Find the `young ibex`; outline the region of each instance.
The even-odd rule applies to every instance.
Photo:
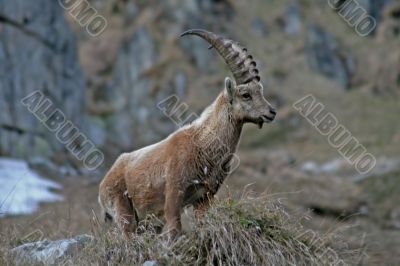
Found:
[[[181,35],[197,35],[208,41],[224,59],[234,76],[234,82],[229,78],[225,78],[225,87],[214,102],[206,109],[199,118],[190,124],[181,128],[160,142],[130,153],[123,154],[119,157],[100,184],[99,197],[100,204],[107,220],[115,220],[126,235],[134,231],[139,221],[145,218],[147,214],[154,214],[167,224],[168,230],[173,238],[181,231],[181,212],[185,206],[193,205],[195,211],[199,213],[203,212],[210,202],[229,172],[230,162],[239,142],[243,125],[248,122],[255,123],[261,128],[265,122],[271,122],[275,117],[276,113],[263,95],[263,87],[260,81],[259,73],[251,55],[247,55],[247,49],[242,47],[237,43],[204,30],[189,30]]]

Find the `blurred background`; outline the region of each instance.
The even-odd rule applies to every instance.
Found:
[[[278,109],[276,121],[260,130],[254,125],[245,126],[239,150],[240,166],[226,181],[219,196],[242,191],[249,183],[252,190],[278,195],[290,213],[305,213],[311,217],[303,225],[318,231],[341,231],[352,246],[365,249],[365,257],[360,264],[373,265],[399,265],[400,258],[400,0],[358,0],[357,4],[378,23],[370,34],[362,37],[331,4],[342,5],[346,1],[310,0],[259,0],[247,1],[225,0],[93,0],[86,2],[108,23],[102,32],[88,31],[89,18],[75,10],[63,7],[68,1],[34,0],[0,1],[0,237],[20,239],[36,230],[53,239],[90,231],[90,221],[94,213],[98,213],[97,193],[100,180],[119,154],[159,141],[179,127],[156,106],[160,101],[173,94],[189,105],[189,111],[199,114],[222,91],[224,78],[231,74],[218,54],[202,39],[195,37],[179,38],[180,33],[189,28],[203,28],[237,41],[247,47],[258,63],[266,98]],[[310,93],[325,106],[378,161],[371,173],[361,175],[328,142],[292,105]],[[20,101],[38,89],[104,154],[105,161],[95,170],[89,170]]]

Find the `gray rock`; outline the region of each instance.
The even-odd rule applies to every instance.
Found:
[[[29,243],[27,243],[12,249],[11,252],[15,259],[15,263],[18,265],[25,265],[37,263],[41,263],[45,265],[56,265],[58,261],[65,258],[69,256],[73,256],[78,253],[80,249],[81,249],[90,242],[95,240],[92,236],[84,234],[86,235],[80,235],[73,238],[57,240],[54,241],[46,240]]]
[[[114,119],[110,121],[116,121],[116,129],[115,133],[116,138],[124,141],[120,144],[131,148],[135,142],[142,142],[140,135],[134,136],[133,134],[135,125],[138,129],[142,123],[146,121],[147,115],[146,108],[144,108],[145,102],[150,90],[150,80],[146,78],[141,77],[142,72],[154,65],[156,58],[156,52],[153,39],[146,27],[140,27],[134,34],[122,49],[116,63],[114,78],[110,89],[116,92],[116,101],[122,103],[118,109]],[[122,113],[127,114],[122,116]],[[117,104],[113,106],[119,106]]]
[[[69,176],[76,176],[78,173],[76,169],[71,166],[66,162],[65,161],[63,165],[57,165],[47,158],[42,156],[35,156],[28,159],[28,163],[31,168],[43,175],[49,177],[57,178]]]
[[[210,70],[213,66],[213,64],[211,64],[213,56],[213,53],[208,50],[209,44],[200,38],[197,38],[194,37],[190,38],[185,38],[184,41],[180,41],[181,46],[187,56],[191,57],[191,59],[196,67],[205,72]]]
[[[124,10],[126,14],[124,17],[126,18],[126,22],[130,23],[131,22],[134,20],[139,13],[139,10],[135,3],[132,1],[128,1],[126,4],[125,10]]]
[[[360,175],[359,173],[352,178],[356,181],[354,182],[359,182],[364,180],[364,179],[376,176],[380,176],[385,175],[396,170],[400,168],[400,158],[389,158],[384,156],[382,157],[377,158],[376,164],[373,169],[369,172],[365,174]]]
[[[382,19],[382,12],[385,7],[388,4],[394,2],[393,0],[365,0],[349,1],[343,0],[341,1],[331,1],[333,2],[331,3],[336,2],[336,6],[337,12],[341,12],[346,14],[351,11],[350,10],[346,11],[346,7],[350,7],[356,6],[355,4],[365,10],[366,14],[374,18],[377,23],[378,26]],[[376,30],[377,29],[374,29],[372,33]],[[347,4],[351,2],[351,5]]]
[[[387,4],[393,2],[393,0],[358,0],[359,5],[363,7],[366,10],[368,14],[376,19],[378,23],[381,21],[382,17],[382,11]]]
[[[88,139],[94,143],[98,148],[102,147],[105,143],[106,142],[107,134],[104,121],[102,119],[94,117],[88,117],[86,125],[86,130]]]
[[[309,65],[312,69],[331,79],[335,80],[342,88],[349,88],[351,80],[355,70],[355,67],[351,53],[340,46],[334,37],[328,32],[318,25],[312,25],[308,27],[306,43],[306,52]]]
[[[301,30],[301,26],[300,8],[298,4],[299,3],[296,3],[292,4],[286,9],[284,17],[284,30],[287,35],[291,36],[295,36],[299,34]]]
[[[155,260],[151,260],[149,261],[145,261],[143,264],[143,266],[156,266],[161,265]]]
[[[185,97],[187,93],[187,78],[184,72],[182,71],[178,71],[175,76],[174,84],[177,96],[181,98]]]
[[[398,207],[394,209],[393,209],[390,214],[390,222],[392,227],[396,229],[400,229],[400,208]]]
[[[114,142],[124,149],[136,148],[153,142],[161,139],[175,129],[174,123],[157,108],[157,103],[172,94],[176,94],[180,95],[185,94],[186,78],[183,73],[177,73],[173,86],[167,83],[157,90],[152,89],[153,80],[142,73],[156,65],[158,58],[158,54],[153,37],[145,25],[139,28],[125,44],[121,50],[117,60],[113,77],[107,89],[108,97],[104,100],[108,100],[110,105],[113,106],[114,112],[107,120],[107,128],[111,129],[110,135],[112,136]]]
[[[190,28],[197,28],[212,29],[216,32],[224,32],[227,30],[223,28],[224,22],[231,20],[234,13],[234,10],[229,1],[223,0],[177,0],[173,1],[165,1],[167,9],[174,21],[174,23],[180,26],[180,32]],[[203,40],[199,38],[185,38],[185,41],[181,41],[180,44],[186,55],[190,56],[195,66],[200,70],[205,72],[212,71],[213,64],[211,63],[215,55],[208,50],[209,45]]]
[[[35,156],[28,159],[28,166],[43,175],[48,177],[52,177],[56,178],[70,176],[75,176],[78,174],[77,170],[68,163],[64,161],[63,165],[58,165],[53,162],[49,159],[45,157],[41,156]]]
[[[179,0],[175,1],[165,1],[165,5],[168,12],[173,19],[180,24],[183,24],[187,22],[189,17],[198,17],[200,11],[199,8],[199,1],[195,0]]]
[[[268,32],[268,30],[265,22],[261,19],[257,17],[253,19],[252,18],[251,24],[251,28],[254,34],[258,36],[259,37],[263,37],[267,36]]]
[[[63,111],[67,118],[74,122],[78,127],[82,124],[85,105],[84,77],[78,59],[75,38],[63,14],[63,10],[57,1],[40,0],[36,1],[14,0],[16,1],[0,1],[0,137],[0,152],[13,156],[44,155],[49,156],[53,153],[62,150],[62,146],[56,139],[53,133],[44,128],[35,116],[28,111],[19,101],[27,95],[37,90],[41,91],[54,102],[55,106]]]

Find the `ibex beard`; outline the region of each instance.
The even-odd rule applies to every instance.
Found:
[[[135,231],[140,221],[146,218],[148,214],[154,215],[166,224],[171,238],[175,238],[177,234],[181,232],[181,214],[185,206],[193,205],[196,214],[201,214],[208,207],[217,191],[229,172],[229,163],[225,160],[222,167],[220,160],[215,160],[216,156],[223,159],[225,154],[234,154],[237,148],[244,123],[253,123],[262,128],[263,124],[270,122],[275,118],[276,112],[263,96],[263,89],[255,62],[252,56],[247,53],[247,49],[230,40],[204,30],[189,30],[181,35],[197,35],[208,41],[224,59],[235,79],[225,78],[225,87],[214,102],[204,110],[201,116],[190,124],[179,129],[160,142],[132,152],[122,154],[117,160],[101,182],[99,192],[99,201],[106,220],[111,220],[116,222],[126,236]],[[218,145],[210,145],[209,138],[219,138]]]

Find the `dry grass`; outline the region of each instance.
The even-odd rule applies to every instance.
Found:
[[[143,223],[131,240],[122,239],[120,232],[114,228],[105,228],[94,215],[92,232],[96,240],[88,245],[75,256],[59,263],[63,265],[141,265],[147,260],[156,260],[162,265],[341,265],[349,260],[357,258],[355,251],[349,252],[348,247],[339,242],[334,235],[320,235],[314,232],[303,228],[298,217],[292,217],[287,214],[277,200],[266,197],[251,198],[247,195],[239,200],[229,199],[217,201],[199,220],[193,217],[189,219],[189,229],[174,243],[168,244],[167,234],[156,234],[148,221]],[[2,244],[0,264],[6,264],[5,258],[7,247],[14,241],[9,238]]]

